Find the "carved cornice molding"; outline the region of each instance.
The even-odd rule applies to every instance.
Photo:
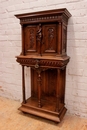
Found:
[[[27,22],[33,21],[37,21],[41,20],[39,21],[43,20],[56,19],[58,19],[60,17],[56,15],[51,15],[49,16],[41,16],[43,17],[39,16],[41,17],[35,17],[27,18],[23,18],[22,17],[21,22]]]
[[[71,16],[71,15],[66,8],[61,8],[63,9],[49,10],[48,12],[48,10],[37,12],[27,13],[23,14],[19,14],[15,15],[16,17],[20,19],[20,22],[21,24],[26,23],[37,22],[50,21],[48,20],[61,21],[62,23],[62,19],[63,20],[67,22],[69,17]]]
[[[65,22],[67,25],[67,21],[68,21],[66,17],[63,16],[63,19],[61,16],[55,15],[48,15],[50,16],[46,16],[32,17],[26,18],[22,18],[20,21],[21,24],[35,22],[41,22],[45,20],[45,22],[50,20],[54,20],[60,22]]]

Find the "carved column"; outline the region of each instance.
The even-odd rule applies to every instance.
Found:
[[[26,103],[25,92],[25,78],[24,69],[24,65],[22,65],[22,87],[23,99],[23,103]]]

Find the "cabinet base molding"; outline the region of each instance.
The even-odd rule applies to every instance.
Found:
[[[25,113],[27,113],[37,116],[47,119],[48,119],[55,122],[59,123],[62,119],[65,114],[67,109],[63,106],[65,105],[60,104],[60,111],[58,112],[56,112],[54,108],[55,108],[55,102],[53,106],[52,103],[48,103],[50,104],[48,106],[45,101],[44,101],[42,101],[43,105],[44,103],[45,102],[45,105],[44,105],[40,108],[36,106],[38,106],[38,104],[36,104],[36,99],[33,100],[33,98],[29,98],[25,104],[23,102],[20,108],[18,109],[21,111]],[[50,111],[53,110],[55,111]],[[46,106],[46,110],[45,108]],[[47,109],[48,107],[48,111]]]

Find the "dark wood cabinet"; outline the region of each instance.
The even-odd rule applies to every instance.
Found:
[[[69,61],[69,56],[67,56],[67,48],[66,50],[67,44],[67,27],[68,19],[71,15],[68,11],[67,9],[63,8],[64,9],[59,9],[46,11],[31,13],[14,15],[20,19],[20,23],[22,28],[22,51],[20,55],[16,57],[18,62],[21,64],[22,68],[22,83],[23,97],[23,101],[21,106],[19,110],[38,116],[57,122],[60,122],[64,115],[66,111],[66,109],[64,105],[65,87],[66,66]],[[26,90],[25,82],[24,67],[26,66],[31,68],[31,97],[27,99],[26,98],[25,90]]]

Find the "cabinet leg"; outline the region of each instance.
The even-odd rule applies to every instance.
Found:
[[[41,73],[39,71],[38,76],[38,106],[40,109],[42,105],[41,104]]]
[[[26,103],[25,94],[25,79],[24,70],[24,66],[22,66],[22,87],[23,99],[23,103]]]

